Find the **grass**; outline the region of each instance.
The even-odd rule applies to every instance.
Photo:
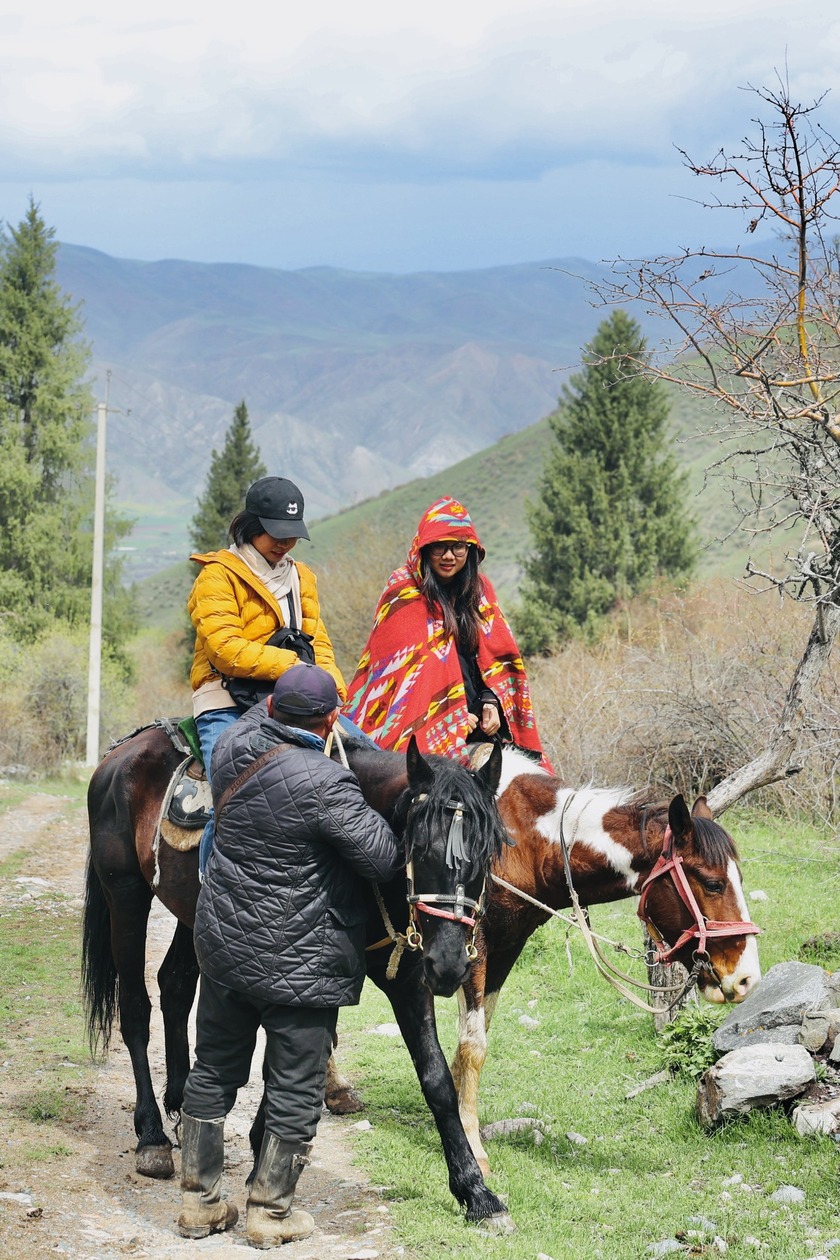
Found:
[[[574,1256],[624,1260],[651,1255],[651,1247],[666,1239],[683,1239],[698,1254],[718,1254],[713,1237],[725,1240],[730,1258],[769,1254],[776,1260],[797,1260],[820,1251],[818,1240],[837,1236],[837,1149],[829,1139],[799,1139],[781,1107],[757,1112],[710,1135],[701,1130],[694,1116],[695,1083],[687,1073],[627,1100],[627,1091],[664,1066],[667,1052],[655,1037],[650,1020],[627,1005],[595,975],[577,940],[571,941],[572,974],[567,960],[565,928],[556,920],[532,937],[503,992],[490,1034],[490,1052],[482,1083],[481,1123],[527,1114],[541,1120],[546,1138],[537,1146],[529,1133],[495,1140],[487,1145],[494,1171],[490,1184],[508,1203],[519,1230],[509,1238],[488,1237],[463,1222],[449,1193],[436,1131],[423,1102],[402,1040],[362,1032],[394,1018],[380,994],[368,986],[360,1009],[341,1015],[342,1056],[367,1100],[372,1129],[357,1136],[357,1158],[384,1189],[410,1256],[523,1260],[541,1253],[556,1260]],[[726,820],[741,847],[746,889],[763,889],[768,900],[748,903],[764,932],[760,940],[763,968],[796,956],[805,939],[835,926],[840,859],[837,845],[805,828],[743,818]],[[594,927],[611,937],[634,945],[639,934],[632,903],[593,908]],[[455,1003],[438,1002],[438,1020],[446,1053],[454,1049]],[[805,1189],[805,1204],[789,1207],[773,1202],[769,1195],[784,1183]],[[523,1012],[539,1020],[539,1028],[527,1031],[517,1022]],[[584,1136],[585,1144],[569,1140],[569,1132]]]
[[[12,781],[0,782],[0,813],[18,806],[35,793],[60,796],[80,808],[85,802],[90,771],[85,769],[84,773],[68,772],[65,776],[40,779],[34,784],[29,781]]]
[[[19,906],[0,917],[0,974],[4,975],[0,998],[0,1053],[3,1063],[5,1127],[10,1140],[0,1148],[0,1166],[20,1177],[29,1163],[72,1154],[66,1140],[85,1115],[85,1097],[94,1079],[86,1040],[82,1007],[78,995],[79,957],[79,913],[67,909],[63,899],[41,898],[36,905]],[[5,863],[0,874],[7,878],[10,864]]]

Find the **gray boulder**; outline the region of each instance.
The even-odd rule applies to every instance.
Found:
[[[769,1043],[741,1047],[726,1054],[699,1079],[697,1093],[697,1112],[701,1125],[710,1129],[723,1120],[756,1108],[772,1106],[801,1094],[815,1079],[815,1069],[811,1057],[803,1046],[778,1043]]]
[[[793,1045],[798,1043],[804,1012],[823,1010],[837,1004],[835,995],[830,994],[827,973],[819,966],[789,960],[772,967],[742,1003],[734,1007],[713,1035],[713,1046],[721,1054],[746,1046],[771,1043]]]

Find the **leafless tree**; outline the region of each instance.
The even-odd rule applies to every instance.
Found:
[[[778,567],[748,561],[747,582],[814,607],[813,628],[792,676],[780,718],[761,753],[713,788],[708,803],[718,814],[750,791],[796,773],[797,737],[840,626],[840,246],[832,234],[840,204],[840,145],[817,120],[824,96],[806,105],[796,103],[782,80],[776,90],[748,88],[760,102],[754,133],[734,156],[720,151],[710,162],[698,163],[681,153],[691,173],[721,186],[719,193],[703,200],[704,206],[744,212],[747,235],[757,242],[772,229],[773,244],[725,251],[707,248],[687,249],[677,256],[617,262],[611,282],[596,289],[606,303],[644,302],[649,314],[667,317],[676,333],[658,358],[637,368],[705,399],[716,451],[711,470],[729,475],[741,527],[755,538],[772,533],[783,536],[786,555]]]

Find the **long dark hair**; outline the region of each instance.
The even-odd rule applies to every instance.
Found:
[[[454,638],[460,649],[472,655],[477,651],[481,621],[480,609],[482,596],[477,548],[469,543],[465,566],[447,583],[441,583],[429,564],[429,545],[421,549],[422,570],[421,592],[431,606],[438,605],[442,613],[445,631]]]

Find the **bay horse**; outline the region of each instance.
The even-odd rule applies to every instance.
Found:
[[[476,922],[491,864],[507,840],[494,798],[501,770],[500,754],[476,772],[449,758],[421,756],[413,739],[406,754],[386,752],[360,740],[345,740],[346,755],[367,802],[388,820],[405,845],[410,876],[409,899],[405,875],[380,888],[381,907],[372,886],[367,886],[368,974],[388,997],[438,1129],[448,1169],[450,1190],[471,1220],[502,1232],[514,1228],[505,1205],[486,1185],[459,1119],[456,1091],[437,1036],[433,994],[451,996],[468,977]],[[88,790],[90,837],[83,924],[82,977],[91,1045],[107,1048],[116,1014],[132,1062],[136,1093],[134,1116],[137,1172],[154,1177],[173,1176],[172,1142],[165,1134],[152,1083],[148,1055],[151,1005],[144,979],[147,923],[153,896],[157,896],[176,918],[174,937],[157,975],[165,1034],[166,1084],[162,1102],[169,1118],[178,1118],[190,1064],[187,1023],[199,977],[192,936],[199,887],[197,849],[182,852],[155,842],[161,806],[173,772],[183,758],[159,724],[135,733],[109,751],[94,772]],[[393,938],[407,951],[391,958]]]
[[[666,804],[656,803],[626,789],[573,789],[535,766],[520,753],[505,751],[497,804],[514,845],[503,849],[492,872],[553,911],[572,905],[561,840],[565,841],[573,884],[583,907],[642,894],[638,913],[648,927],[661,962],[678,961],[695,973],[700,994],[711,1002],[740,1002],[760,978],[755,925],[750,922],[734,843],[700,797],[690,813],[681,795]],[[452,1066],[464,1128],[483,1173],[490,1168],[480,1137],[478,1115],[479,1079],[487,1055],[487,1032],[501,989],[530,935],[551,916],[491,879],[485,910],[476,937],[477,958],[459,994],[459,1039]]]

